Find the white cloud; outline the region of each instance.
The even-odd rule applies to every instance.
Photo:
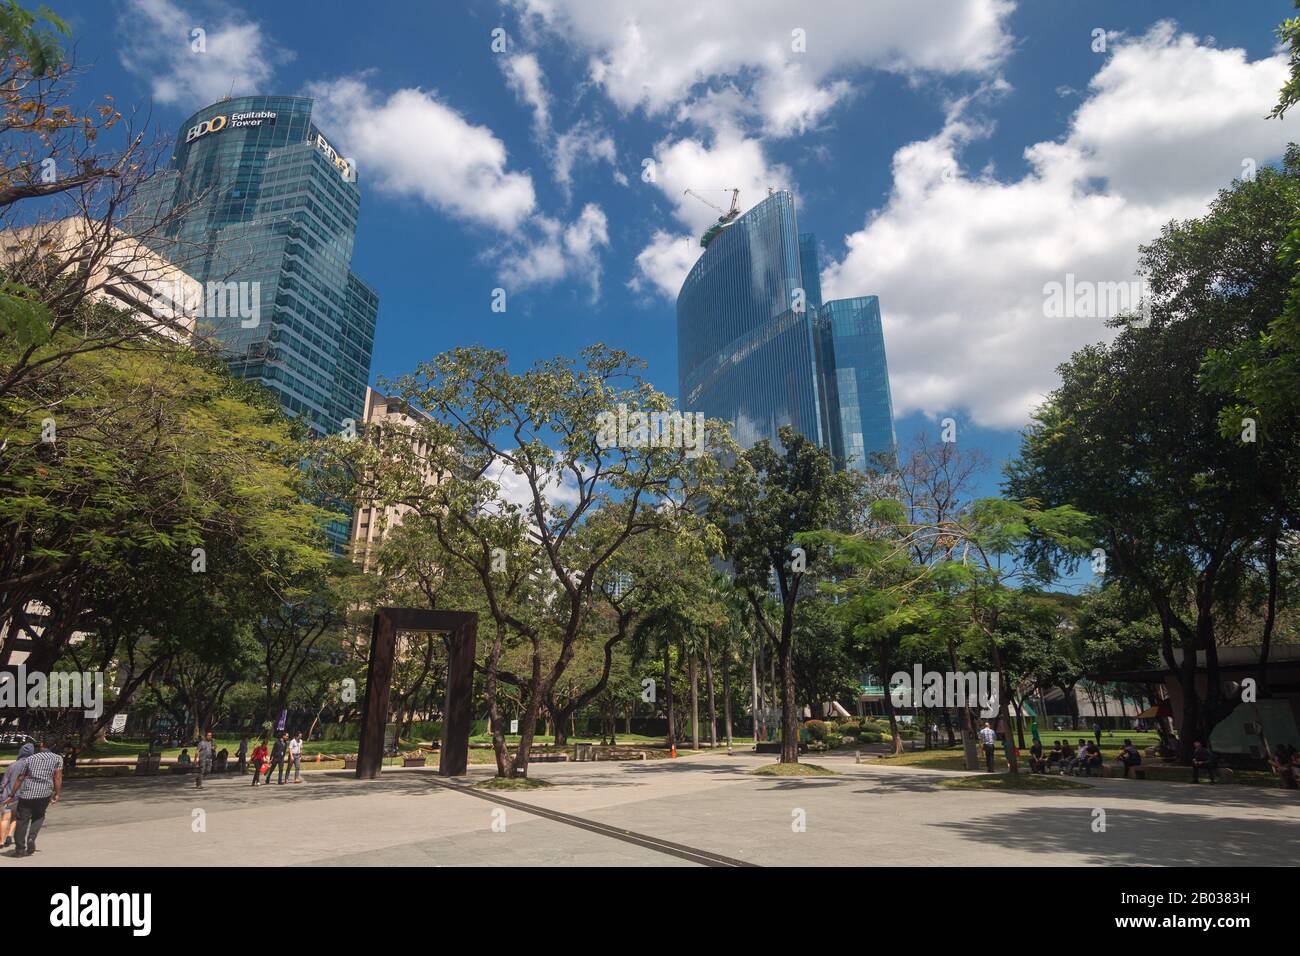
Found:
[[[749,0],[741,6],[692,0],[622,0],[618,3],[595,3],[588,0],[502,0],[522,12],[527,23],[570,43],[588,56],[588,75],[624,112],[642,108],[651,116],[673,112],[685,101],[698,99],[702,87],[730,82],[746,85],[769,134],[786,135],[806,130],[849,93],[850,85],[840,74],[862,67],[903,73],[930,72],[945,74],[987,71],[998,64],[1011,46],[1004,24],[1014,5],[1010,0],[828,0],[798,6],[785,0]],[[797,50],[796,30],[803,31],[803,51]]]
[[[229,94],[238,95],[266,93],[277,64],[291,60],[294,54],[277,46],[262,30],[261,24],[245,19],[237,9],[191,11],[169,0],[128,0],[119,24],[125,39],[119,57],[127,71],[148,79],[152,96],[163,105],[177,105],[188,110],[203,107]]]
[[[501,260],[502,277],[513,287],[552,283],[570,277],[588,280],[594,300],[599,294],[601,273],[600,250],[608,245],[607,217],[599,205],[588,203],[574,221],[566,226],[551,217],[537,216],[530,225],[535,234],[528,238],[522,238]]]
[[[730,207],[732,188],[740,189],[739,208],[744,211],[766,197],[768,189],[792,189],[790,171],[783,165],[769,163],[760,142],[724,125],[709,144],[693,138],[661,141],[655,148],[655,185],[672,205],[674,217],[696,239],[718,219],[718,211],[684,191],[689,188],[724,210]],[[636,290],[655,289],[672,299],[676,297],[682,281],[701,251],[698,241],[683,242],[681,237],[660,229],[636,258],[638,273],[629,284]]]
[[[531,486],[526,477],[502,457],[484,476],[498,485],[503,501],[524,508],[531,515],[534,504]],[[544,501],[553,508],[574,507],[580,499],[576,478],[570,473],[557,471],[543,476],[539,490]]]
[[[880,295],[896,414],[919,411],[935,417],[965,409],[979,425],[1017,428],[1056,382],[1055,367],[1081,345],[1112,337],[1104,318],[1046,319],[1043,286],[1070,273],[1085,281],[1117,282],[1134,280],[1139,244],[1151,241],[1168,220],[1201,215],[1215,192],[1241,173],[1243,157],[1262,163],[1281,155],[1288,137],[1285,125],[1264,119],[1287,73],[1282,54],[1251,62],[1242,50],[1216,50],[1161,23],[1141,37],[1114,41],[1061,141],[1036,143],[1024,151],[1032,169],[1020,179],[1000,181],[988,171],[971,176],[960,169],[961,147],[989,130],[968,118],[972,102],[958,104],[936,136],[904,146],[894,154],[892,195],[858,232],[846,237],[847,254],[823,273],[824,298],[869,294]]]
[[[417,198],[457,218],[512,232],[532,214],[536,202],[532,179],[527,173],[508,171],[506,146],[488,127],[474,125],[432,93],[408,87],[385,97],[370,89],[363,77],[349,77],[310,84],[307,92],[316,98],[314,119],[335,138],[341,152],[357,159],[361,176],[385,192]]]
[[[523,53],[501,58],[501,67],[505,75],[508,86],[518,99],[532,110],[534,131],[540,140],[548,136],[550,129],[550,97],[545,87],[544,75],[536,56],[531,53]]]
[[[587,121],[580,121],[569,130],[556,138],[552,151],[553,170],[556,180],[566,192],[571,188],[574,168],[583,163],[608,162],[614,169],[615,180],[626,186],[626,178],[617,168],[617,155],[614,141],[608,132]]]
[[[637,275],[628,282],[629,287],[638,292],[656,291],[674,299],[700,252],[697,236],[679,234],[675,235],[662,230],[656,230],[649,244],[636,256]]]

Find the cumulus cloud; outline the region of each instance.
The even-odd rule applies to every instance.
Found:
[[[530,225],[531,236],[520,239],[501,261],[502,277],[513,287],[552,283],[571,276],[586,279],[590,286],[593,300],[599,296],[601,270],[599,253],[601,249],[608,246],[607,217],[597,204],[588,203],[572,223],[565,225],[556,219],[538,215]]]
[[[1011,47],[1004,23],[1015,5],[1008,0],[836,0],[794,6],[786,0],[749,0],[742,6],[684,0],[623,0],[619,3],[593,3],[588,0],[502,0],[521,11],[527,23],[571,43],[588,56],[588,76],[626,113],[641,107],[650,116],[672,112],[712,87],[729,83],[744,85],[768,134],[785,135],[805,131],[851,91],[845,73],[864,67],[910,74],[922,72],[949,74],[986,71],[998,65]]]
[[[694,137],[662,141],[654,148],[655,185],[672,206],[674,218],[687,230],[688,236],[657,229],[648,245],[636,257],[637,273],[629,284],[638,291],[657,291],[674,300],[685,276],[701,252],[697,239],[718,217],[717,211],[684,191],[689,188],[723,209],[729,208],[732,188],[740,189],[740,208],[744,210],[766,197],[768,189],[792,189],[790,171],[784,165],[769,163],[761,143],[724,124],[708,143]]]
[[[515,230],[535,209],[535,191],[530,175],[508,169],[506,145],[486,126],[474,125],[432,92],[408,87],[385,96],[370,88],[363,75],[310,84],[307,92],[316,99],[314,118],[337,139],[341,151],[357,159],[361,175],[387,193],[415,197],[452,216],[509,232]]]
[[[1283,54],[1251,62],[1241,49],[1214,49],[1162,22],[1142,36],[1112,41],[1112,53],[1092,80],[1062,140],[1036,143],[1024,150],[1031,169],[1019,179],[1000,180],[989,170],[971,174],[961,168],[962,147],[990,130],[972,117],[981,109],[977,101],[958,103],[937,135],[899,148],[893,159],[893,188],[885,206],[846,240],[847,252],[822,275],[825,298],[878,293],[884,318],[895,412],[938,415],[964,410],[980,425],[1018,428],[1056,382],[1055,367],[1081,345],[1110,338],[1105,311],[1090,317],[1050,318],[1044,314],[1044,286],[1070,275],[1087,282],[1128,282],[1136,279],[1138,245],[1151,240],[1168,220],[1201,215],[1214,193],[1240,174],[1245,157],[1262,164],[1284,152],[1288,126],[1264,119],[1287,73]]]
[[[198,5],[188,9],[170,0],[128,0],[120,18],[124,39],[119,57],[126,70],[148,80],[152,96],[161,104],[178,106],[187,110],[203,107],[229,94],[238,95],[264,93],[277,65],[292,59],[293,53],[276,45],[257,22],[248,20],[236,8]]]

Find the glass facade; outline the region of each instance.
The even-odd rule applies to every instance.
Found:
[[[734,439],[745,449],[766,438],[776,446],[779,426],[790,424],[851,468],[866,470],[876,453],[895,454],[892,406],[878,300],[874,296],[823,303],[815,235],[798,232],[792,194],[780,191],[760,202],[713,239],[687,276],[677,300],[679,392],[682,409],[730,422]]]
[[[363,422],[379,296],[350,270],[360,197],[355,172],[312,121],[312,99],[300,97],[250,96],[227,99],[197,111],[181,125],[169,166],[141,186],[130,214],[146,223],[163,223],[156,250],[208,287],[213,282],[238,284],[250,305],[256,285],[256,319],[225,304],[215,309],[209,292],[198,330],[220,341],[233,373],[259,382],[278,395],[283,410],[306,421],[317,434],[339,433],[352,421],[359,430]],[[326,530],[337,548],[346,544],[347,520],[332,523]]]
[[[876,295],[831,301],[823,304],[818,311],[818,324],[831,342],[831,362],[828,371],[836,392],[833,409],[837,410],[838,456],[845,460],[848,467],[864,471],[881,464],[894,467],[896,439],[879,301]],[[878,455],[889,456],[886,463],[874,459]]]
[[[679,389],[681,409],[730,422],[735,440],[746,449],[765,437],[777,445],[777,428],[787,423],[822,444],[812,330],[808,308],[797,301],[796,290],[804,290],[793,200],[788,192],[776,193],[740,217],[714,238],[688,275],[677,299]]]
[[[277,394],[285,411],[305,419],[317,433],[340,432],[347,421],[362,422],[379,298],[350,268],[359,204],[359,190],[350,169],[311,120],[311,98],[250,95],[224,100],[196,112],[180,127],[170,165],[143,186],[131,213],[157,221],[178,207],[185,211],[167,224],[163,254],[201,282],[259,283],[259,315],[255,325],[242,314],[214,315],[206,310],[199,327],[220,341],[236,374],[261,382]]]

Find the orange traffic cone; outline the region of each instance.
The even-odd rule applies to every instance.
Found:
[[[670,755],[671,758],[677,758],[677,751],[674,743],[671,748]]]

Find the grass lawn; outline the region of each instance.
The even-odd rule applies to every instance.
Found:
[[[940,786],[954,789],[1036,791],[1090,789],[1090,785],[1062,777],[1022,774],[995,774],[973,777],[954,778],[941,781]]]
[[[750,771],[753,775],[784,777],[814,777],[835,776],[835,772],[814,764],[799,762],[801,763],[778,763],[765,765]]]
[[[890,765],[912,766],[931,769],[952,770],[965,770],[963,750],[959,748],[927,751],[906,752],[898,755],[891,754],[881,755],[872,762]]]

